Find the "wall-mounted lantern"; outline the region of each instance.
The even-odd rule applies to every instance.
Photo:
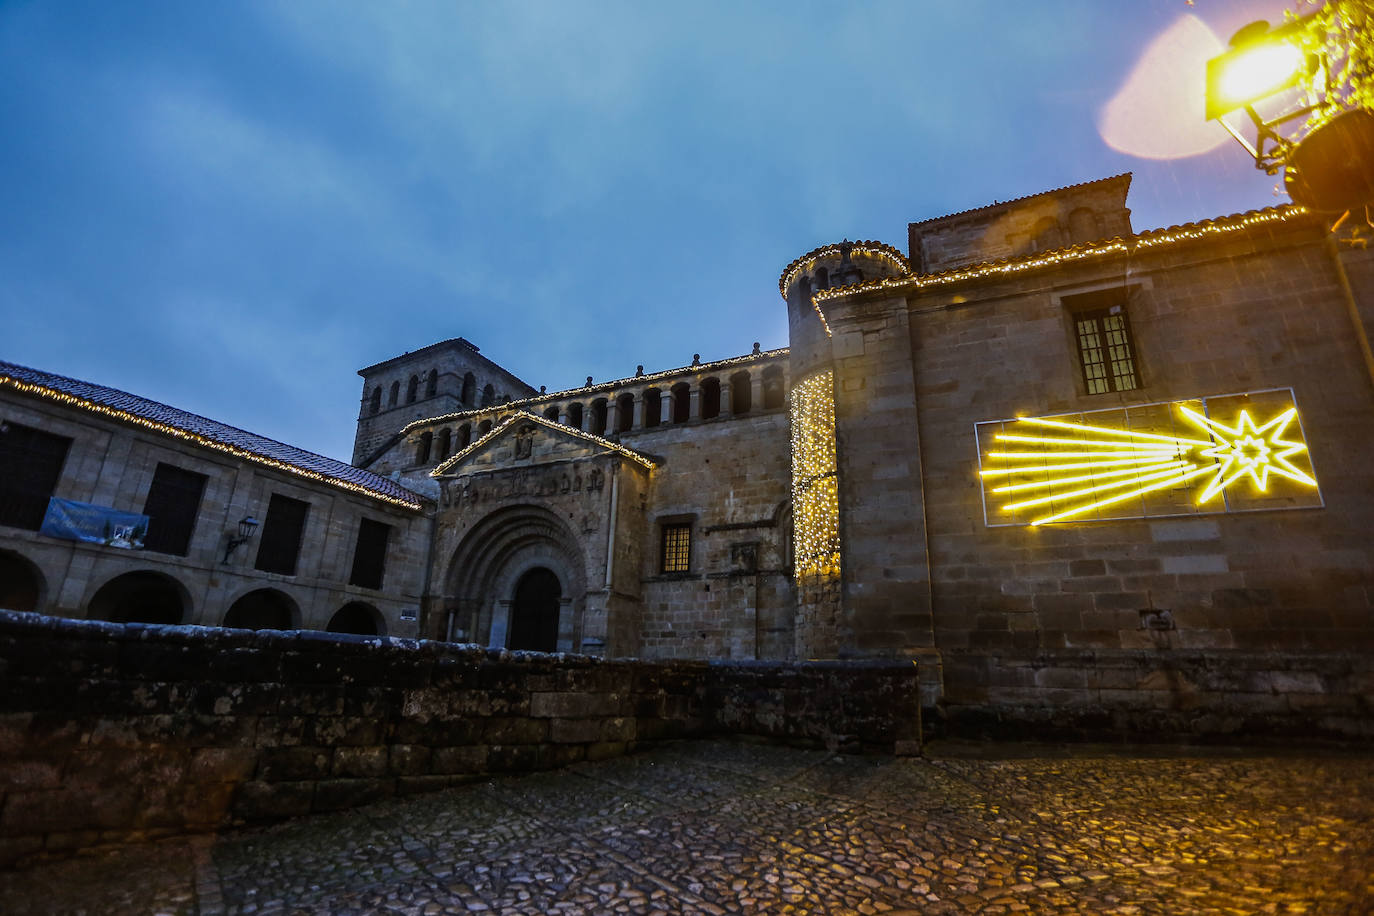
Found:
[[[260,523],[250,516],[246,516],[238,522],[238,535],[229,537],[222,563],[227,564],[233,552],[239,547],[251,540]]]

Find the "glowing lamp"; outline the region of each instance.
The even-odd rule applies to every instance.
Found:
[[[238,535],[229,537],[222,563],[227,564],[233,552],[239,547],[247,543],[253,536],[260,524],[257,520],[250,516],[246,516],[238,522]]]
[[[1297,23],[1271,32],[1268,23],[1262,20],[1250,24],[1239,30],[1231,40],[1232,50],[1209,60],[1207,64],[1206,116],[1209,120],[1254,103],[1295,85],[1299,78],[1315,69],[1316,61],[1310,60],[1292,40]]]

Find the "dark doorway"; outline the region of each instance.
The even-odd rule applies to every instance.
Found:
[[[517,584],[512,608],[508,648],[552,652],[557,649],[561,586],[557,576],[548,569],[536,568],[524,574]]]
[[[353,602],[346,605],[333,615],[327,626],[327,632],[369,636],[382,635],[378,623],[378,616],[372,607],[360,602]]]
[[[184,607],[179,587],[172,579],[153,571],[136,571],[117,576],[99,589],[91,600],[86,613],[89,618],[121,623],[180,624],[183,618]]]
[[[287,630],[292,629],[293,607],[289,599],[279,592],[269,589],[259,589],[242,596],[230,608],[224,617],[223,626],[255,630],[268,629]]]
[[[0,553],[0,608],[14,611],[33,612],[38,610],[41,591],[41,583],[39,575],[27,561],[14,554]]]

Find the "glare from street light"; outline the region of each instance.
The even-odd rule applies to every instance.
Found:
[[[1300,48],[1285,42],[1275,42],[1256,45],[1226,56],[1220,63],[1221,69],[1216,85],[1217,96],[1213,104],[1217,112],[1225,112],[1270,95],[1294,83],[1303,69],[1305,58]]]

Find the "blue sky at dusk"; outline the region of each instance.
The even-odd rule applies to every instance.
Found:
[[[1132,170],[1130,205],[1137,231],[1284,202],[1233,141],[1186,159],[1136,158],[1103,140],[1104,109],[1136,70],[1150,43],[1191,14],[1224,38],[1252,18],[1280,19],[1283,3],[1204,0],[853,3],[371,2],[93,3],[0,1],[0,358],[133,391],[335,457],[348,458],[361,387],[356,369],[448,337],[464,336],[531,384],[557,389],[691,363],[788,343],[777,275],[797,255],[840,238],[883,240],[905,250],[907,222]],[[1149,106],[1116,111],[1116,122],[1170,130]]]

